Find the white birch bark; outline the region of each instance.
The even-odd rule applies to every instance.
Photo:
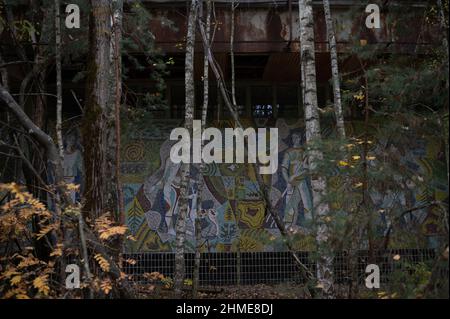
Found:
[[[185,275],[185,262],[184,258],[185,246],[186,218],[189,210],[189,203],[188,199],[189,191],[190,167],[190,163],[182,163],[181,168],[180,199],[180,203],[176,227],[175,269],[174,280],[174,287],[176,296],[181,296],[181,292]],[[198,8],[198,4],[197,0],[192,0],[189,13],[186,41],[185,72],[185,128],[190,132],[192,131],[195,102],[194,71],[194,56],[196,21]]]
[[[194,265],[193,278],[193,298],[197,297],[199,281],[199,274],[201,251],[200,253],[201,245],[201,228],[199,214],[202,208],[202,197],[204,185],[203,175],[204,167],[203,159],[199,166],[199,170],[197,180],[197,213],[195,223],[195,230],[196,244]],[[207,54],[207,48],[204,49],[203,80],[203,103],[201,119],[201,131],[203,132],[206,127],[207,114],[209,101],[209,62]],[[211,15],[211,0],[206,0],[205,24],[206,32],[206,41],[210,44]],[[206,141],[202,140],[202,150]]]
[[[324,10],[326,23],[327,33],[329,44],[330,54],[331,60],[332,80],[333,84],[334,104],[334,109],[336,120],[336,125],[339,137],[343,139],[346,137],[344,122],[344,118],[342,108],[339,73],[337,49],[335,33],[333,23],[330,7],[329,0],[323,0]]]
[[[237,4],[235,4],[235,0],[232,0],[231,7],[231,18],[230,45],[230,50],[231,72],[231,92],[232,102],[235,107],[237,105],[236,101],[235,84],[235,70],[234,49],[234,45],[235,23],[235,10],[237,6]]]
[[[317,99],[316,76],[315,58],[313,13],[311,0],[299,0],[300,42],[301,65],[302,79],[303,97],[305,112],[306,139],[308,147],[308,160],[310,169],[312,173],[311,179],[313,199],[313,211],[315,220],[317,224],[317,229],[316,240],[318,248],[317,273],[318,288],[322,289],[322,297],[327,298],[333,297],[332,256],[328,241],[329,237],[327,222],[329,211],[329,206],[323,199],[326,194],[326,182],[323,177],[315,173],[317,167],[317,163],[322,160],[323,156],[322,152],[314,147],[314,143],[321,141],[321,134]]]
[[[206,123],[208,106],[209,102],[209,61],[207,55],[207,51],[208,50],[204,49],[204,54],[203,77],[203,103],[201,123],[202,123],[202,131],[204,130]],[[205,17],[206,39],[210,44],[211,21],[211,9],[212,7],[211,0],[206,0],[206,15]]]

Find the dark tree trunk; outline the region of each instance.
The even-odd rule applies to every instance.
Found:
[[[115,192],[108,181],[110,173],[115,168],[107,166],[107,137],[113,128],[108,123],[108,105],[111,93],[110,86],[111,82],[110,61],[111,21],[109,0],[91,0],[89,43],[89,51],[87,75],[85,104],[82,125],[82,137],[84,149],[85,178],[84,201],[83,209],[85,216],[96,217],[116,206],[111,203],[111,199],[115,198]]]
[[[111,28],[112,35],[110,45],[110,86],[111,88],[108,106],[106,114],[108,124],[107,137],[106,164],[109,178],[107,188],[111,190],[106,200],[110,209],[117,213],[114,215],[116,222],[125,223],[123,198],[120,180],[120,113],[122,90],[122,76],[121,67],[122,63],[121,54],[122,23],[123,7],[123,0],[113,0],[111,3],[111,19],[112,23]]]

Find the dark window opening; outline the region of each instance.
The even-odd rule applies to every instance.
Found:
[[[263,77],[265,68],[268,60],[269,55],[236,55],[234,59],[235,61],[235,75],[236,79],[260,79]]]
[[[298,112],[299,106],[299,95],[298,97],[299,90],[298,86],[294,85],[287,86],[277,86],[277,93],[276,97],[278,106],[278,117],[294,117],[299,116]]]

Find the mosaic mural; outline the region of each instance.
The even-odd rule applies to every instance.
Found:
[[[170,148],[175,142],[168,139],[171,129],[182,125],[182,120],[149,120],[141,127],[134,125],[124,129],[122,156],[123,162],[121,167],[127,216],[127,224],[136,241],[127,242],[127,250],[131,252],[154,251],[170,251],[174,249],[175,228],[178,212],[180,189],[179,164],[173,164],[169,157]],[[190,185],[190,210],[187,219],[187,249],[192,250],[195,244],[194,221],[198,213],[201,223],[202,251],[236,251],[238,247],[242,251],[273,251],[286,249],[273,220],[265,211],[264,202],[260,197],[254,167],[249,164],[208,164],[203,175],[204,186],[201,212],[197,211],[196,184]],[[294,240],[294,246],[298,249],[312,249],[314,240],[309,231],[312,218],[312,203],[310,182],[303,174],[307,167],[304,150],[304,133],[301,127],[295,123],[289,124],[282,118],[276,121],[279,132],[279,166],[276,174],[264,176],[265,182],[271,186],[270,198],[273,206],[287,227],[301,230],[303,235]],[[440,144],[419,139],[414,142],[414,149],[405,153],[391,149],[405,165],[425,176],[436,178],[435,189],[425,191],[440,200],[448,197],[447,184],[438,176],[433,176],[440,162],[437,158],[440,151]],[[415,189],[413,185],[407,185],[405,191],[400,194],[378,193],[374,190],[371,195],[378,211],[397,205],[404,207],[414,207],[427,199],[423,190]],[[436,232],[432,210],[422,210],[410,215],[423,224],[424,232],[432,237]],[[216,127],[231,127],[226,121],[222,123],[215,123]],[[193,175],[198,174],[197,168],[193,166]],[[381,221],[387,223],[381,212]],[[384,141],[378,141],[381,147]]]

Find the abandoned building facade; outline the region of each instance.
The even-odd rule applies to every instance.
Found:
[[[278,171],[263,178],[271,187],[271,201],[285,224],[302,235],[294,240],[295,249],[307,251],[312,248],[314,239],[310,231],[312,197],[308,178],[292,186],[288,181],[305,173],[304,156],[304,113],[302,101],[298,4],[291,0],[240,0],[235,10],[234,23],[231,18],[231,0],[214,0],[211,22],[212,36],[212,52],[227,84],[231,81],[230,37],[232,22],[234,26],[233,50],[234,54],[235,94],[242,124],[247,127],[278,127]],[[184,75],[185,43],[189,2],[182,0],[142,1],[151,14],[147,29],[154,35],[155,50],[159,50],[167,66],[164,89],[160,92],[149,74],[155,70],[150,66],[143,68],[133,68],[131,58],[123,57],[129,68],[124,84],[124,110],[133,115],[123,119],[122,138],[121,170],[126,210],[126,223],[135,239],[126,244],[126,253],[157,252],[171,252],[174,246],[176,217],[178,213],[180,181],[179,171],[180,166],[171,162],[169,155],[171,144],[169,136],[173,128],[183,127],[185,98]],[[196,185],[191,185],[191,196],[187,230],[187,251],[193,251],[195,245],[194,220],[197,215],[201,215],[201,234],[204,252],[278,252],[286,249],[273,220],[266,212],[264,201],[260,196],[253,166],[239,163],[207,164],[203,176],[204,186],[201,211],[197,211]],[[351,74],[360,68],[359,61],[352,52],[357,48],[374,48],[387,55],[424,54],[439,41],[434,31],[420,22],[423,17],[424,6],[422,1],[405,1],[405,8],[411,16],[404,28],[405,32],[398,31],[389,11],[380,4],[380,28],[368,28],[366,24],[366,1],[350,0],[330,1],[335,27],[341,74]],[[82,68],[83,62],[65,62],[63,66],[64,91],[65,145],[66,150],[64,163],[67,182],[83,183],[83,154],[78,126],[85,88],[83,82],[71,80]],[[333,101],[329,47],[322,1],[312,1],[314,14],[315,51],[319,107],[326,113]],[[432,138],[411,136],[411,143],[401,150],[402,161],[420,174],[432,174],[427,164],[437,160],[437,142]],[[233,127],[233,120],[220,95],[213,73],[209,73],[209,105],[207,126],[220,128]],[[372,195],[376,208],[381,211],[397,205],[402,208],[409,200],[420,204],[422,189],[412,187],[397,196],[380,194],[375,189]],[[195,44],[194,72],[196,108],[195,118],[200,119],[203,100],[203,68],[204,52],[201,36],[197,33]],[[413,218],[424,224],[424,247],[432,247],[436,233],[433,229],[432,210],[416,211]],[[346,128],[349,136],[358,136],[362,116],[359,108],[345,107]],[[323,136],[332,136],[335,126],[333,118],[324,118]],[[437,183],[434,193],[438,199],[447,196],[447,185]],[[161,96],[162,105],[151,106],[146,98],[149,94]],[[131,14],[132,1],[125,1],[125,14]],[[145,60],[143,52],[136,51],[132,56],[136,59]],[[133,111],[135,107],[147,110],[141,114]],[[378,150],[375,146],[372,150],[375,157]],[[73,198],[78,199],[80,195],[73,192]],[[387,222],[382,217],[380,223]]]

